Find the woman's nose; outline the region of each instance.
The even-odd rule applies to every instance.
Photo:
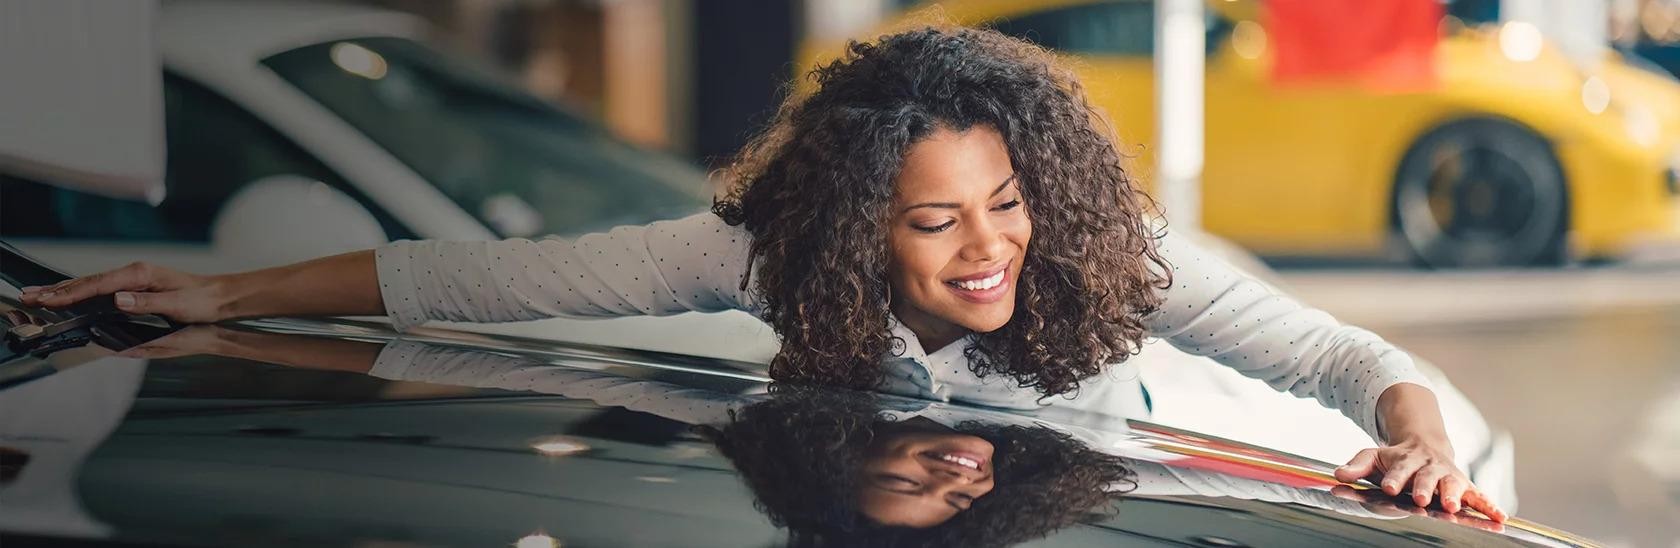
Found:
[[[933,477],[931,479],[936,482],[954,484],[965,484],[972,483],[973,479],[957,471],[945,469],[933,469],[931,472]]]
[[[961,252],[961,258],[970,262],[986,262],[998,259],[1004,255],[1006,251],[1007,241],[996,225],[988,219],[983,218],[977,221],[969,223],[965,235],[966,240]]]

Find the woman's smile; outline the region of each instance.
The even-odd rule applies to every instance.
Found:
[[[974,275],[946,281],[951,290],[960,298],[978,304],[989,304],[997,302],[1009,294],[1012,285],[1009,279],[1009,269],[1007,264],[1000,267]]]

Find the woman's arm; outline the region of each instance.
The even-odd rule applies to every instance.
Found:
[[[1453,451],[1429,383],[1416,368],[1410,356],[1369,331],[1344,325],[1323,311],[1306,306],[1244,274],[1182,236],[1169,232],[1160,242],[1160,253],[1171,265],[1174,280],[1159,311],[1144,319],[1148,330],[1185,352],[1209,357],[1252,378],[1264,381],[1276,389],[1316,399],[1323,405],[1339,410],[1386,447],[1363,451],[1337,474],[1343,480],[1380,475],[1385,489],[1397,494],[1408,485],[1423,506],[1438,492],[1453,511],[1460,499],[1499,520],[1504,515],[1476,490],[1452,462]]]
[[[21,301],[30,306],[64,307],[97,295],[116,294],[119,308],[132,313],[156,313],[187,324],[256,317],[333,315],[389,315],[398,330],[434,320],[489,322],[532,320],[563,315],[586,316],[663,315],[689,311],[756,310],[748,291],[740,287],[751,240],[743,228],[728,226],[714,215],[704,213],[682,219],[614,229],[569,240],[557,239],[466,242],[400,241],[378,248],[238,274],[202,276],[142,263],[41,288],[26,288]]]
[[[1383,439],[1378,427],[1377,400],[1389,387],[1407,382],[1428,388],[1429,382],[1415,367],[1410,356],[1369,331],[1343,324],[1322,310],[1306,306],[1247,275],[1178,233],[1168,232],[1159,244],[1159,251],[1173,269],[1173,286],[1166,291],[1160,310],[1143,319],[1151,335],[1160,337],[1179,349],[1195,355],[1206,356],[1249,377],[1262,380],[1275,389],[1316,400],[1326,407],[1339,410],[1376,440]]]
[[[403,241],[379,248],[376,257],[380,290],[385,308],[399,330],[431,320],[486,322],[524,321],[564,315],[584,316],[664,315],[690,311],[753,310],[749,292],[740,288],[750,244],[748,234],[740,227],[728,226],[713,214],[703,213],[681,219],[640,226],[624,226],[570,240],[554,238],[534,241],[521,239],[485,242]]]
[[[1417,506],[1426,506],[1438,493],[1443,508],[1453,514],[1466,507],[1475,509],[1497,522],[1504,522],[1508,516],[1489,497],[1474,486],[1469,479],[1454,463],[1454,451],[1448,438],[1436,398],[1430,390],[1414,384],[1396,384],[1385,391],[1378,402],[1378,414],[1385,447],[1362,450],[1346,465],[1334,472],[1338,480],[1350,482],[1363,478],[1380,479],[1381,490],[1392,497],[1409,490]]]
[[[216,325],[192,325],[160,338],[118,353],[122,357],[161,359],[198,355],[213,355],[275,364],[298,368],[338,371],[366,374],[372,369],[383,345],[378,343],[232,329]]]
[[[114,294],[117,307],[134,314],[158,314],[183,323],[207,323],[231,319],[276,316],[345,315],[384,315],[372,251],[357,251],[283,266],[227,275],[195,275],[139,261],[107,272],[67,280],[51,286],[24,288],[19,300],[25,305],[63,308],[96,296]]]

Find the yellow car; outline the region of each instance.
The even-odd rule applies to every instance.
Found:
[[[1618,257],[1642,247],[1680,240],[1680,83],[1609,56],[1591,68],[1574,62],[1544,43],[1535,28],[1521,23],[1470,28],[1445,22],[1436,55],[1439,84],[1418,92],[1377,91],[1350,84],[1274,86],[1269,80],[1271,57],[1257,1],[1209,1],[1202,219],[1206,229],[1268,256],[1381,256],[1400,249],[1422,264],[1437,266],[1505,266],[1559,263],[1574,259]],[[1133,170],[1148,179],[1153,167],[1153,2],[1142,0],[950,0],[915,8],[856,39],[941,22],[990,28],[1052,48],[1075,66],[1092,101],[1115,122],[1124,149],[1136,151]],[[804,70],[840,55],[842,43],[808,43],[798,55]]]

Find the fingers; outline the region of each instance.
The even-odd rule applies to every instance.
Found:
[[[1484,494],[1476,488],[1470,487],[1464,494],[1462,498],[1463,502],[1473,509],[1487,516],[1497,523],[1504,523],[1510,516],[1500,509]]]
[[[1351,483],[1373,475],[1376,471],[1378,450],[1373,448],[1368,448],[1358,452],[1347,464],[1334,470],[1334,475],[1338,481]]]
[[[1440,464],[1433,464],[1420,468],[1412,479],[1412,496],[1414,504],[1420,507],[1427,507],[1433,499],[1439,486],[1443,496],[1443,508],[1448,512],[1456,513],[1456,508],[1446,506],[1447,495],[1450,490],[1444,480],[1457,478],[1452,467]],[[1450,493],[1456,505],[1456,497],[1463,491],[1461,486],[1458,492]]]
[[[161,287],[161,278],[167,278],[168,271],[140,261],[114,270],[64,281],[44,288],[25,288],[20,300],[26,305],[51,307],[55,308],[69,306],[93,297],[125,290],[146,290]]]
[[[1452,474],[1439,481],[1441,505],[1444,510],[1451,513],[1458,513],[1462,508],[1461,502],[1466,491],[1472,487],[1469,482],[1460,475]]]
[[[181,298],[180,292],[144,293],[140,292],[120,291],[114,295],[114,301],[119,309],[130,314],[157,314],[172,317],[177,317]]]
[[[1425,465],[1424,459],[1407,456],[1402,456],[1400,460],[1386,470],[1380,483],[1382,490],[1390,496],[1397,496],[1401,494],[1405,487],[1419,470]]]

